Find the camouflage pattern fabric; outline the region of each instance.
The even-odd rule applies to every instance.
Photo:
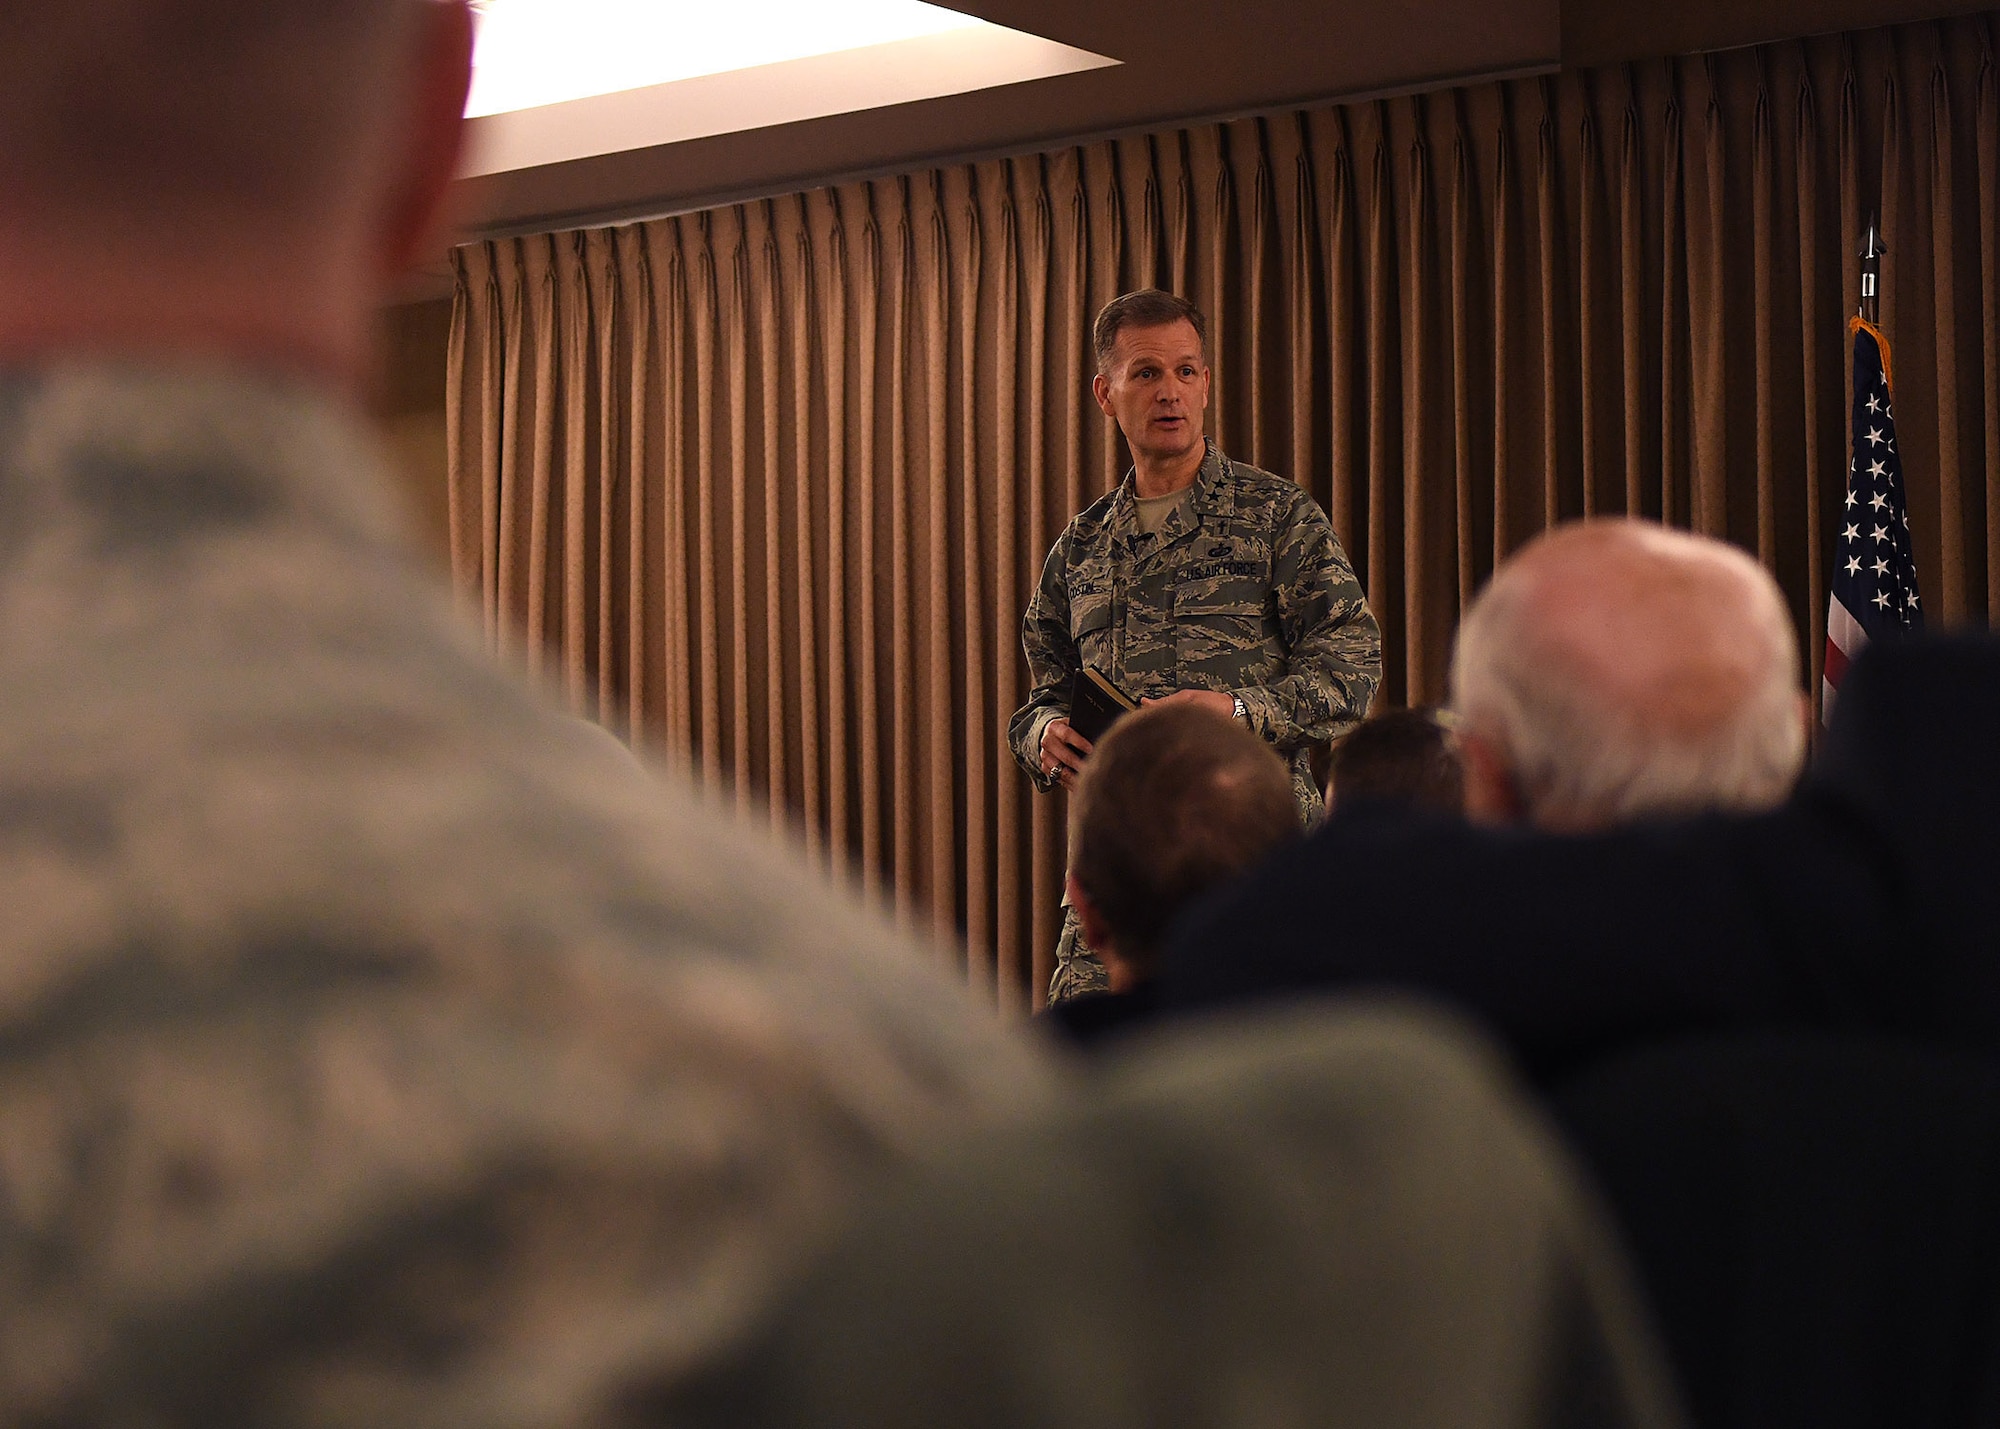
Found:
[[[632,1384],[669,1385],[731,1344],[860,1189],[950,1125],[1035,1101],[1048,1074],[1036,1050],[1004,1034],[872,916],[675,788],[658,785],[489,662],[403,536],[372,448],[343,407],[305,391],[232,373],[82,367],[0,375],[0,1102],[0,1421],[12,1425],[417,1429],[626,1424]]]
[[[1044,793],[1059,786],[1041,770],[1040,739],[1048,719],[1065,715],[1071,683],[1080,664],[1095,667],[1136,697],[1161,696],[1186,687],[1230,692],[1243,698],[1251,728],[1288,757],[1304,823],[1313,823],[1323,805],[1309,766],[1311,744],[1330,740],[1364,717],[1381,676],[1381,634],[1345,553],[1320,507],[1296,483],[1231,460],[1210,441],[1193,487],[1192,516],[1177,509],[1155,536],[1139,531],[1132,477],[1073,519],[1054,545],[1023,620],[1023,642],[1033,684],[1028,700],[1010,721],[1009,742],[1016,761]],[[1073,949],[1067,961],[1060,952],[1050,1000],[1087,989],[1088,969],[1063,970],[1086,960],[1103,977],[1095,956]],[[1066,911],[1064,944],[1079,944]]]
[[[1056,950],[1056,963],[1048,992],[1048,1001],[1051,1005],[1086,993],[1109,990],[1108,970],[1084,939],[1079,916],[1066,900],[1062,906],[1063,922]]]

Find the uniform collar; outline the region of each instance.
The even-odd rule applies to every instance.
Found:
[[[1207,440],[1204,460],[1193,484],[1195,510],[1204,513],[1217,509],[1225,479],[1232,466],[1230,460],[1212,440]]]
[[[1163,548],[1198,528],[1204,515],[1216,509],[1220,488],[1231,463],[1212,439],[1204,438],[1205,454],[1191,487],[1192,499],[1189,507],[1175,510],[1157,536],[1155,544]],[[1129,467],[1115,494],[1108,524],[1118,539],[1130,543],[1140,539],[1137,520],[1135,471]],[[1191,511],[1195,518],[1193,527],[1188,526],[1184,511]]]

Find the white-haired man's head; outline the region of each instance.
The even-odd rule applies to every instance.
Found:
[[[1582,831],[1648,815],[1767,809],[1785,799],[1804,763],[1808,714],[1792,625],[1775,582],[1753,559],[1731,545],[1641,521],[1612,519],[1572,523],[1537,538],[1502,566],[1467,611],[1457,635],[1451,683],[1466,767],[1468,813],[1490,821],[1525,821],[1553,830]]]

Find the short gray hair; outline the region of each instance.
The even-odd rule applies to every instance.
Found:
[[[1159,289],[1149,288],[1121,295],[1105,305],[1093,323],[1093,347],[1098,373],[1106,373],[1119,332],[1128,327],[1159,327],[1182,321],[1189,322],[1206,359],[1206,321],[1201,309],[1189,300]]]
[[[1644,816],[1765,809],[1784,800],[1797,778],[1806,754],[1797,642],[1781,594],[1769,574],[1746,554],[1724,543],[1637,521],[1582,522],[1542,538],[1501,569],[1465,614],[1456,639],[1452,670],[1453,702],[1466,731],[1488,739],[1508,762],[1527,818],[1546,827],[1591,828]],[[1638,639],[1617,659],[1642,667],[1650,655],[1657,667],[1652,700],[1593,678],[1546,590],[1542,572],[1564,554],[1535,548],[1595,544],[1633,570],[1665,572],[1665,586],[1608,578],[1600,597],[1643,627],[1672,633],[1665,643]],[[1699,718],[1673,718],[1678,697],[1721,670],[1729,687]],[[1572,566],[1569,597],[1587,586],[1587,578]],[[1684,670],[1673,667],[1678,652],[1688,656]]]

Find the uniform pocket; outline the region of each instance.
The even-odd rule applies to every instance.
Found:
[[[1072,636],[1083,663],[1107,674],[1111,673],[1111,636],[1114,617],[1113,600],[1108,592],[1078,597],[1072,605]]]
[[[1250,587],[1177,593],[1174,610],[1177,621],[1230,630],[1245,621],[1260,631],[1266,607],[1266,593],[1259,587]]]
[[[1255,682],[1271,662],[1266,629],[1266,592],[1258,585],[1237,585],[1178,592],[1174,612],[1179,661],[1185,671],[1200,672],[1223,688]]]

